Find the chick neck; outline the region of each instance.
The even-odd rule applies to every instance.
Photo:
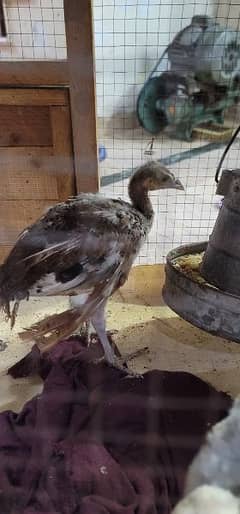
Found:
[[[149,196],[149,190],[146,185],[146,181],[142,181],[137,178],[133,177],[129,185],[129,196],[131,200],[132,204],[134,208],[142,213],[148,220],[152,220],[154,213],[151,202]]]

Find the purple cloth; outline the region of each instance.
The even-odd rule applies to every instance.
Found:
[[[124,374],[103,364],[94,365],[91,361],[100,352],[97,344],[86,350],[82,340],[74,338],[59,344],[47,354],[40,356],[37,347],[22,361],[8,372],[14,377],[38,372],[44,380],[44,388],[42,394],[28,401],[19,415],[9,411],[0,414],[0,512],[6,514],[168,514],[182,493],[187,468],[210,426],[226,415],[231,403],[230,397],[216,391],[201,380],[187,373],[152,371],[145,374],[143,379],[124,378]]]

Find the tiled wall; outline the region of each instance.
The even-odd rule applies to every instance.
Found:
[[[239,22],[240,10],[236,6],[236,0],[229,0],[217,2],[208,0],[199,1],[175,0],[95,0],[94,5],[95,29],[97,97],[100,141],[105,144],[108,158],[99,165],[102,179],[112,177],[112,182],[102,189],[103,194],[127,199],[128,180],[121,178],[122,170],[129,171],[150,158],[144,153],[152,136],[140,128],[136,116],[137,101],[138,93],[166,47],[178,31],[187,26],[194,14],[206,14],[218,18],[222,24],[237,27]],[[219,210],[219,199],[215,195],[216,188],[214,179],[216,168],[222,153],[222,148],[196,157],[192,154],[185,160],[171,166],[172,171],[181,179],[185,187],[185,192],[165,191],[153,193],[152,197],[155,213],[154,225],[146,243],[141,251],[137,263],[144,264],[164,262],[167,253],[173,248],[179,245],[208,239]],[[161,133],[155,138],[153,158],[159,159],[190,150],[208,142],[196,140],[189,142],[168,138]],[[238,165],[240,155],[238,142],[236,142],[224,164],[233,167]]]
[[[240,27],[240,0],[229,0],[227,1],[220,1],[218,7],[217,12],[217,16],[219,20],[220,23],[224,23],[224,25],[226,25],[239,31]]]
[[[95,37],[96,53],[96,72],[98,116],[106,118],[115,117],[122,117],[125,113],[134,111],[138,93],[148,75],[162,54],[167,45],[171,41],[178,31],[188,25],[194,14],[208,14],[214,16],[217,4],[208,0],[190,2],[182,0],[94,0]]]
[[[4,4],[6,19],[8,36],[6,42],[0,44],[0,59],[12,60],[19,59],[66,59],[66,48],[65,29],[63,5],[63,0],[5,0]]]

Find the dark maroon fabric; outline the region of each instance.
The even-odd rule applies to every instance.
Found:
[[[216,391],[198,378],[186,373],[155,371],[146,373],[143,379],[125,378],[123,373],[101,364],[95,365],[91,361],[99,350],[94,344],[89,351],[79,338],[59,343],[49,354],[40,357],[36,347],[26,359],[10,370],[11,375],[18,376],[39,372],[44,380],[43,393],[26,404],[19,415],[9,411],[0,414],[0,512],[6,514],[157,514],[167,514],[181,495],[187,467],[202,442],[207,429],[225,415],[232,401],[225,395]]]

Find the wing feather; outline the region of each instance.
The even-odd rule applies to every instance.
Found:
[[[40,346],[41,350],[48,348],[57,343],[59,339],[70,336],[83,322],[89,319],[94,312],[109,296],[114,288],[115,285],[121,275],[122,266],[122,262],[109,270],[109,281],[103,280],[97,284],[83,306],[76,308],[70,309],[61,313],[50,316],[41,321],[36,323],[19,334],[22,340],[27,341],[35,340]]]
[[[99,299],[114,288],[121,275],[123,268],[130,268],[138,249],[139,241],[141,234],[141,222],[137,219],[137,215],[131,212],[130,206],[120,201],[109,201],[103,198],[100,199],[86,195],[79,198],[54,207],[37,222],[23,232],[1,269],[0,278],[0,302],[5,312],[9,314],[9,304],[11,300],[19,301],[33,294],[63,295],[79,294],[83,291],[91,291],[90,302],[99,294]],[[99,284],[104,284],[101,294],[98,288]]]

